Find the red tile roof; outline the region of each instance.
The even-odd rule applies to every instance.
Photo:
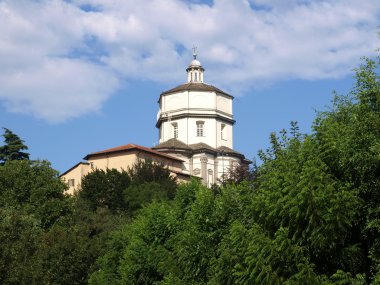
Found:
[[[126,152],[134,150],[138,150],[151,154],[161,157],[164,157],[169,159],[178,161],[183,162],[183,160],[173,156],[154,150],[150,148],[134,144],[126,144],[128,145],[124,145],[96,152],[88,154],[83,158],[87,160],[91,157],[114,153]]]

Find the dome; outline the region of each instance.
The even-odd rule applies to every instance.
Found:
[[[198,60],[194,59],[193,59],[190,64],[190,66],[201,66],[201,64]]]

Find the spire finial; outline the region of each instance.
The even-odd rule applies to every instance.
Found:
[[[196,60],[197,54],[197,46],[194,45],[192,49],[193,50],[193,54],[194,60]]]

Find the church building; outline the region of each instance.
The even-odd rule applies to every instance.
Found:
[[[211,85],[204,83],[204,69],[198,59],[194,49],[193,59],[187,69],[187,82],[162,93],[158,101],[159,107],[156,126],[159,130],[159,144],[152,149],[183,159],[183,172],[195,176],[201,177],[205,184],[210,185],[218,182],[227,170],[239,165],[251,163],[240,153],[233,150],[233,127],[235,123],[233,115],[233,96]]]
[[[193,59],[187,69],[187,82],[176,87],[161,93],[158,101],[159,105],[156,126],[159,131],[159,144],[150,148],[132,144],[125,145],[89,154],[84,157],[85,161],[77,164],[62,174],[61,178],[67,182],[69,186],[68,194],[79,190],[82,177],[97,168],[104,170],[108,168],[126,169],[138,161],[148,159],[166,166],[170,171],[172,175],[177,177],[179,181],[188,181],[192,175],[201,178],[204,184],[209,186],[220,181],[226,172],[239,165],[247,165],[251,162],[242,154],[233,149],[233,127],[235,123],[233,115],[233,96],[211,85],[204,83],[204,69],[198,59],[194,48]]]

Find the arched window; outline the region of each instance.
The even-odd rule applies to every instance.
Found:
[[[225,127],[227,126],[225,124],[221,124],[221,138],[222,140],[226,140]]]
[[[197,128],[197,137],[203,137],[204,135],[204,121],[198,121],[196,122]]]
[[[211,187],[214,182],[213,172],[210,168],[208,171],[208,186]]]

